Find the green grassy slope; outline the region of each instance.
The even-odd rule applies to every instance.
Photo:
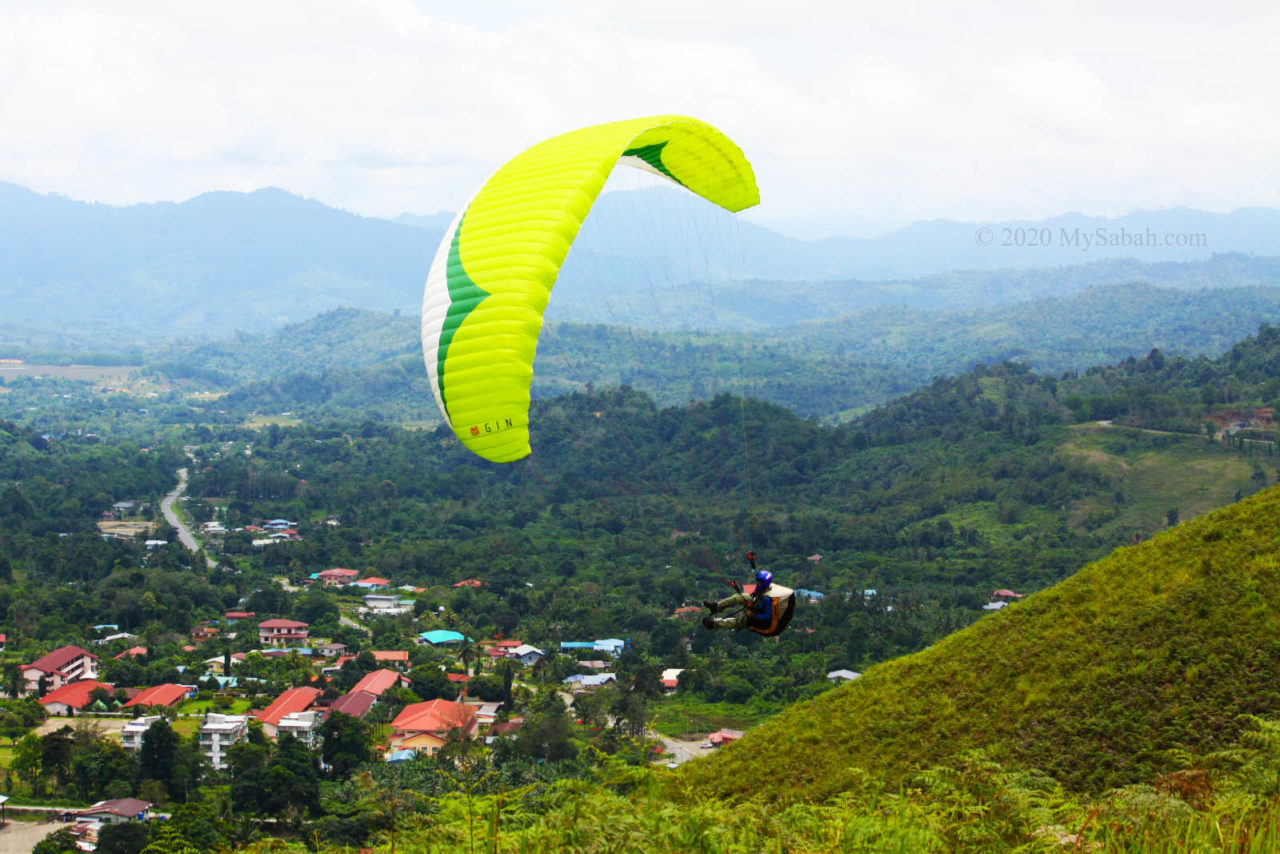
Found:
[[[915,768],[953,761],[961,752],[981,746],[1002,762],[1037,767],[1075,789],[1096,790],[1150,779],[1180,766],[1175,751],[1205,751],[1230,743],[1239,733],[1239,714],[1280,714],[1280,619],[1275,606],[1280,605],[1280,490],[1274,489],[1185,524],[1140,545],[1121,549],[1065,581],[945,639],[929,649],[870,669],[861,680],[795,707],[715,757],[688,765],[684,781],[708,797],[766,797],[783,802],[819,800],[854,787],[866,772],[898,779]]]

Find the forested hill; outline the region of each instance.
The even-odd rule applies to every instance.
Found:
[[[1182,291],[1139,285],[1096,288],[1068,298],[1048,298],[980,312],[877,310],[755,335],[644,332],[615,326],[549,323],[539,341],[533,393],[542,398],[595,386],[628,384],[653,396],[662,405],[677,405],[723,392],[762,398],[808,417],[846,417],[921,387],[933,377],[963,373],[975,365],[1015,360],[1041,372],[1080,371],[1158,350],[1170,354],[1216,356],[1265,322],[1280,320],[1280,287]],[[148,357],[149,370],[159,378],[223,390],[245,382],[226,403],[243,410],[429,421],[436,417],[421,361],[417,319],[342,308],[273,334],[170,348]]]
[[[1280,530],[1280,490],[1274,489],[1186,524],[1137,546],[1120,550],[1053,587],[986,618],[919,653],[876,666],[853,684],[795,707],[714,758],[685,768],[685,782],[707,797],[764,797],[776,801],[820,800],[858,786],[865,775],[901,778],[916,768],[955,763],[965,751],[982,747],[990,758],[1041,770],[1074,788],[1098,791],[1127,784],[1155,782],[1159,775],[1186,767],[1187,754],[1200,755],[1231,743],[1245,724],[1242,715],[1280,716],[1280,691],[1273,676],[1280,667]],[[770,779],[766,790],[755,782]]]

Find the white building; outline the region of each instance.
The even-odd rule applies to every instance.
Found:
[[[311,749],[315,749],[320,745],[321,739],[319,731],[324,717],[322,711],[307,711],[290,713],[281,718],[276,725],[276,732],[277,738],[285,734],[291,735]]]
[[[544,651],[528,644],[523,644],[509,651],[509,657],[519,660],[523,666],[532,666],[542,659],[545,655]]]
[[[226,753],[232,745],[246,741],[248,736],[249,717],[245,715],[228,715],[209,713],[199,731],[199,736],[201,751],[215,768],[223,770],[226,766]]]
[[[130,751],[139,751],[142,746],[143,735],[150,726],[162,718],[158,715],[151,715],[137,718],[127,722],[121,731],[121,743],[123,748]]]
[[[85,680],[93,680],[97,678],[97,657],[76,646],[64,646],[45,655],[33,662],[22,667],[24,683],[27,691],[35,691],[41,689],[41,679],[47,680],[47,686],[43,690],[55,690],[67,684]]]

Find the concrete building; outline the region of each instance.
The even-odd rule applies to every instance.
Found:
[[[123,748],[130,751],[139,751],[142,746],[142,739],[144,734],[150,726],[162,718],[158,715],[152,715],[137,718],[127,722],[121,731],[121,743]]]
[[[248,740],[249,715],[228,715],[209,713],[198,731],[201,750],[214,768],[223,769],[227,766],[226,753],[232,745]]]
[[[310,749],[316,749],[320,746],[321,740],[319,731],[325,716],[323,712],[317,710],[288,713],[280,719],[275,726],[277,738],[287,734],[292,736],[304,744]]]

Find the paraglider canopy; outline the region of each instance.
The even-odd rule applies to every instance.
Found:
[[[481,458],[508,463],[528,455],[530,386],[537,339],[552,286],[581,225],[615,165],[620,162],[653,172],[734,213],[760,202],[753,171],[737,145],[711,126],[692,118],[670,115],[621,121],[580,129],[546,140],[522,152],[498,169],[454,220],[437,250],[424,290],[422,320],[424,358],[432,390],[443,415],[461,441]]]

